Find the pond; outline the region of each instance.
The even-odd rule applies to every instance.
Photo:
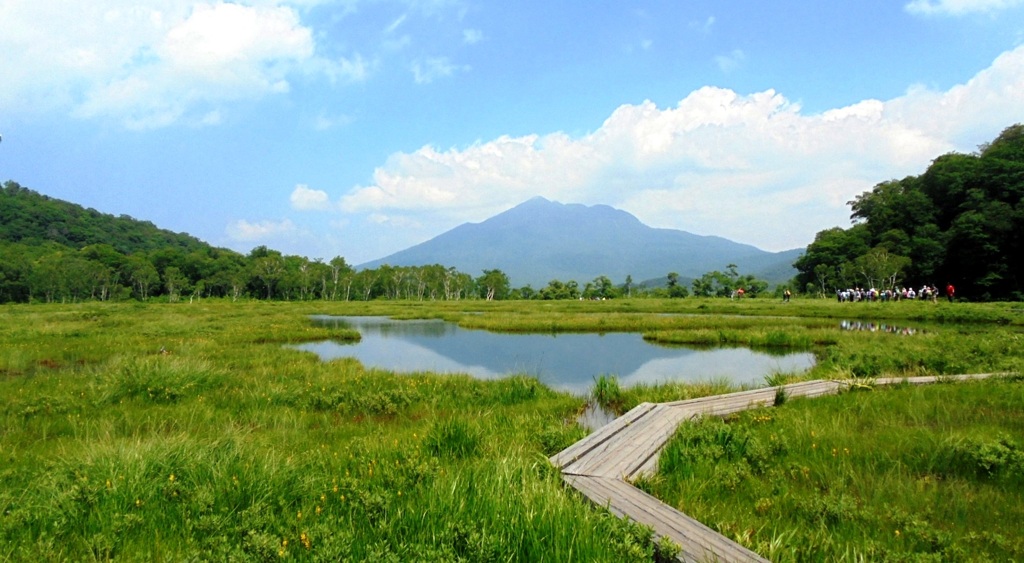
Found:
[[[639,333],[615,333],[511,334],[465,329],[441,320],[394,320],[383,317],[355,317],[313,316],[314,322],[357,330],[362,335],[359,343],[324,341],[291,346],[296,349],[315,353],[324,361],[347,357],[355,358],[367,367],[399,372],[465,373],[481,379],[493,379],[515,374],[529,374],[553,389],[568,391],[581,396],[589,393],[596,378],[602,375],[615,375],[623,388],[641,383],[721,381],[751,387],[765,385],[765,377],[775,372],[803,372],[814,365],[814,355],[808,352],[776,354],[740,348],[695,349],[654,345],[643,340]]]

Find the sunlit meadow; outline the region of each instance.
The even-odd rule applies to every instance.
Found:
[[[777,374],[777,379],[1003,371],[1021,368],[1021,309],[1003,304],[952,306],[910,303],[901,308],[853,307],[815,301],[730,303],[723,300],[634,300],[603,302],[530,303],[239,303],[207,301],[197,303],[22,305],[0,308],[0,559],[21,561],[140,560],[431,560],[610,561],[658,559],[647,529],[616,519],[565,487],[545,458],[586,435],[575,420],[591,398],[553,392],[526,375],[491,381],[428,373],[399,374],[367,369],[352,360],[321,362],[314,355],[285,348],[288,343],[359,338],[352,332],[313,325],[309,314],[364,314],[443,318],[468,327],[502,331],[635,331],[652,341],[676,344],[777,346],[814,350],[819,364],[807,374]],[[728,391],[726,384],[697,387],[675,384],[618,389],[612,373],[593,393],[612,398],[619,412],[641,401],[663,401]],[[837,319],[884,316],[922,328],[914,337],[838,330]]]

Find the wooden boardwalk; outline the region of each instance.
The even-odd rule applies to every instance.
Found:
[[[686,562],[717,561],[727,562],[768,561],[759,555],[732,541],[678,510],[633,487],[631,482],[641,476],[654,474],[657,470],[658,455],[680,423],[706,415],[723,416],[748,409],[774,405],[778,388],[772,387],[688,400],[665,403],[643,403],[549,459],[562,472],[564,481],[578,490],[595,503],[606,508],[617,516],[650,526],[658,538],[666,537],[681,547],[679,559]],[[985,378],[993,374],[904,378],[883,378],[865,381],[834,381],[818,380],[782,386],[787,398],[812,397],[838,393],[843,387],[865,384],[883,385],[901,383],[922,384],[940,381]]]

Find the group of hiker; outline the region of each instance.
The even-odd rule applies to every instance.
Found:
[[[877,301],[926,300],[937,302],[940,296],[940,290],[935,285],[924,285],[917,290],[912,287],[899,287],[891,289],[881,290],[873,288],[862,288],[836,289],[836,297],[839,302]],[[954,302],[955,287],[951,283],[946,286],[945,295],[949,302]]]

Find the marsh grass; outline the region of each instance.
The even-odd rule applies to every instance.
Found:
[[[592,397],[596,404],[608,410],[619,413],[623,412],[624,402],[624,394],[623,390],[619,384],[617,377],[610,375],[600,374],[595,380],[592,393]]]
[[[306,560],[449,560],[594,561],[654,560],[658,555],[649,530],[615,518],[566,488],[545,459],[584,435],[574,420],[588,399],[555,392],[526,375],[485,382],[465,376],[422,373],[403,375],[368,369],[351,359],[321,362],[313,355],[288,349],[284,344],[313,340],[355,338],[354,333],[313,325],[310,314],[371,314],[491,324],[508,330],[663,331],[762,331],[777,343],[802,333],[835,332],[835,344],[811,344],[819,361],[810,376],[866,376],[993,371],[1022,368],[1019,311],[1010,305],[971,305],[956,313],[956,323],[905,339],[891,335],[839,333],[834,320],[858,311],[870,318],[881,310],[796,300],[788,307],[766,302],[727,303],[686,299],[553,303],[236,303],[208,300],[193,304],[88,303],[72,305],[4,306],[0,317],[0,560]],[[942,482],[960,482],[971,468],[1005,466],[1013,448],[994,434],[975,444],[968,432],[948,462],[960,472]],[[618,389],[622,410],[644,401],[664,402],[736,390],[714,381],[696,385],[667,384]],[[789,545],[788,530],[755,535],[767,545]],[[938,308],[884,309],[938,321]],[[977,497],[1012,518],[1005,497]],[[847,473],[809,464],[827,480],[845,480]],[[994,529],[1011,552],[1019,534]],[[725,532],[735,516],[719,516]]]
[[[316,305],[205,302],[201,304],[34,306],[6,307],[0,314],[0,560],[225,560],[268,561],[286,558],[310,561],[503,560],[544,561],[654,559],[651,532],[608,515],[564,488],[545,458],[583,436],[574,419],[583,399],[552,391],[526,375],[493,381],[426,373],[403,375],[367,369],[351,359],[324,363],[281,344],[346,335],[309,324],[308,315],[324,311]]]
[[[1018,560],[1024,556],[1024,541],[1019,526],[1024,514],[1024,385],[1019,379],[849,392],[839,396],[790,401],[784,406],[745,412],[726,421],[711,418],[681,427],[660,457],[660,477],[642,483],[652,493],[773,560],[996,560]]]

